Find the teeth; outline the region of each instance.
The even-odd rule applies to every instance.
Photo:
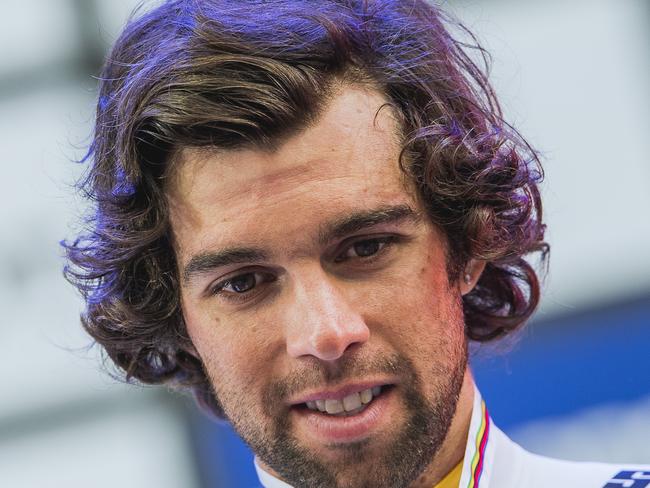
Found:
[[[327,413],[331,414],[335,414],[340,413],[344,411],[344,407],[342,402],[340,400],[330,399],[326,399],[325,401],[325,405]]]
[[[365,406],[371,402],[374,397],[380,394],[381,390],[380,385],[372,388],[350,394],[341,400],[332,399],[308,401],[306,403],[307,407],[312,410],[316,410],[334,415],[348,412],[359,413]]]
[[[371,389],[368,389],[361,392],[360,393],[360,399],[363,404],[367,404],[368,403],[372,400],[373,396],[372,391]]]
[[[343,398],[343,406],[346,411],[351,411],[360,407],[362,404],[359,393],[354,393]]]

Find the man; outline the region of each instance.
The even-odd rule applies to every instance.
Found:
[[[547,255],[538,187],[541,171],[536,153],[505,121],[483,71],[449,31],[463,29],[445,21],[439,9],[423,1],[178,1],[169,1],[128,24],[108,58],[101,79],[95,136],[87,158],[93,162],[83,186],[97,204],[91,230],[66,247],[71,264],[66,273],[87,298],[82,323],[129,378],[191,389],[205,410],[230,421],[256,454],[256,467],[264,487],[472,487],[647,486],[650,468],[571,463],[536,457],[513,444],[492,424],[467,366],[468,341],[492,341],[520,328],[536,308],[539,297],[538,277],[526,258]]]

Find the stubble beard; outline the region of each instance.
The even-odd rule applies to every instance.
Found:
[[[291,433],[289,415],[273,415],[271,408],[264,413],[275,420],[272,425],[263,428],[251,421],[250,417],[235,415],[228,418],[235,429],[261,460],[294,487],[329,488],[407,488],[429,465],[444,442],[455,413],[467,364],[467,347],[464,338],[461,345],[456,344],[448,351],[450,360],[444,364],[433,363],[434,377],[442,379],[432,399],[426,399],[421,382],[411,361],[400,354],[377,360],[363,366],[351,361],[344,361],[336,377],[358,377],[365,372],[390,374],[400,378],[399,390],[403,398],[406,419],[392,441],[380,450],[380,455],[369,455],[364,449],[364,441],[350,444],[346,450],[344,460],[334,465],[324,462],[314,453],[303,447]],[[265,395],[265,406],[280,405],[290,390],[299,390],[298,385],[314,384],[315,375],[305,374],[269,386]]]

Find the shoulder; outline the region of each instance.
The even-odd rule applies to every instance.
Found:
[[[551,487],[582,488],[650,488],[650,465],[636,465],[587,462],[575,462],[550,458],[530,453],[512,441],[500,431],[495,429],[496,454],[493,466],[493,481],[491,485],[495,487],[524,486],[528,488],[547,488]]]

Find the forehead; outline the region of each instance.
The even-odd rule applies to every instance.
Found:
[[[378,92],[348,86],[334,96],[316,123],[290,138],[273,152],[251,149],[225,150],[183,149],[177,158],[176,167],[167,190],[171,209],[171,223],[177,245],[184,251],[190,252],[196,248],[230,244],[258,244],[262,241],[272,241],[280,228],[285,237],[300,230],[304,233],[311,224],[317,225],[321,219],[338,217],[346,212],[361,210],[383,204],[399,204],[408,199],[404,180],[397,161],[400,149],[398,125],[390,108],[384,106],[386,101]]]

